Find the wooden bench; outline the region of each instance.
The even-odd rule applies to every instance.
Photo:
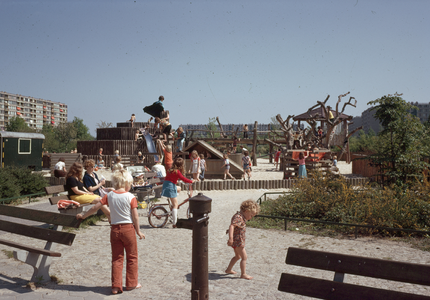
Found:
[[[58,201],[63,200],[71,200],[67,194],[60,194],[66,192],[65,187],[64,185],[53,185],[55,186],[51,186],[45,187],[45,191],[47,195],[51,195],[53,196],[49,198],[51,205],[57,205]],[[91,204],[80,204],[80,206],[76,208],[59,209],[59,212],[63,214],[67,214],[74,215],[78,214],[82,212],[84,207]]]
[[[49,271],[52,259],[52,257],[60,257],[61,253],[54,251],[56,243],[71,246],[76,234],[62,231],[63,226],[78,228],[81,223],[73,216],[13,206],[0,205],[0,215],[2,218],[0,221],[0,230],[18,235],[12,239],[0,239],[0,243],[14,248],[21,249],[13,252],[14,258],[32,266],[34,270],[31,280],[33,282],[45,282],[50,280]],[[14,242],[17,240],[21,242],[23,236],[46,241],[46,245],[42,248],[32,246],[30,241],[28,244]],[[50,227],[33,226],[22,224],[28,221],[27,220],[50,224]],[[21,220],[16,221],[8,217],[17,218]]]
[[[399,299],[406,299],[410,300],[421,299],[430,299],[430,296],[406,293],[390,290],[345,283],[343,282],[345,274],[349,274],[382,279],[415,284],[430,286],[430,265],[426,265],[391,261],[379,259],[333,253],[289,247],[286,259],[286,264],[304,267],[335,272],[333,281],[286,273],[282,273],[278,288],[280,291],[322,299],[346,299],[350,300],[375,299],[388,299],[392,300]]]

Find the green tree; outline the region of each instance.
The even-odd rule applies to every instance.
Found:
[[[219,129],[216,122],[216,118],[214,116],[213,118],[209,118],[209,121],[207,125],[206,125],[209,130],[213,131],[213,137],[215,138],[219,138],[221,136],[219,132]],[[210,137],[210,133],[207,133],[207,136]]]
[[[94,140],[94,137],[89,133],[89,129],[85,124],[84,126],[83,120],[78,118],[79,117],[74,117],[74,119],[72,122],[72,123],[76,130],[76,139],[79,140]]]
[[[385,184],[389,185],[394,183],[399,186],[405,186],[411,178],[417,178],[422,179],[422,172],[428,165],[423,159],[425,155],[428,155],[427,147],[422,142],[424,136],[429,135],[428,131],[418,118],[409,113],[409,112],[416,108],[402,99],[400,94],[388,95],[368,103],[368,105],[376,105],[371,109],[375,111],[375,116],[382,125],[382,131],[378,133],[379,143],[376,150],[377,152],[369,157],[373,164],[379,167],[381,176],[383,176]]]
[[[34,130],[28,126],[28,125],[23,118],[19,117],[11,117],[13,118],[9,119],[7,126],[6,124],[6,129],[7,131],[20,132],[32,132],[36,131]]]

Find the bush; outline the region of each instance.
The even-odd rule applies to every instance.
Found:
[[[294,189],[295,193],[283,195],[274,200],[263,202],[261,214],[290,217],[294,218],[313,219],[343,223],[358,224],[428,231],[430,227],[430,197],[428,192],[429,188],[418,182],[414,188],[405,191],[395,186],[380,188],[373,188],[367,185],[358,190],[354,187],[348,185],[342,177],[331,175],[324,176],[317,171],[310,175],[311,179],[300,180]],[[354,230],[353,226],[349,230]]]
[[[2,182],[0,189],[0,198],[7,198],[16,197],[21,195],[25,195],[43,192],[48,183],[42,175],[38,173],[32,173],[30,169],[25,168],[13,167],[6,167],[0,169],[0,182]]]

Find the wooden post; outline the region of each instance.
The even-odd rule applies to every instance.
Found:
[[[269,157],[269,163],[270,163],[274,162],[272,161],[273,157],[272,153],[273,151],[273,145],[271,144],[269,144],[269,154],[270,152]]]
[[[257,150],[257,127],[258,123],[256,120],[254,126],[253,147],[253,151],[252,158],[254,167],[255,166],[257,166],[257,158],[256,154]]]

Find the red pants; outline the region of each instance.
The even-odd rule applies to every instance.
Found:
[[[138,282],[138,256],[137,243],[134,225],[132,224],[111,225],[111,238],[112,260],[112,288],[116,287],[122,291],[122,275],[124,256],[124,248],[126,253],[126,287],[133,288],[137,286]]]

